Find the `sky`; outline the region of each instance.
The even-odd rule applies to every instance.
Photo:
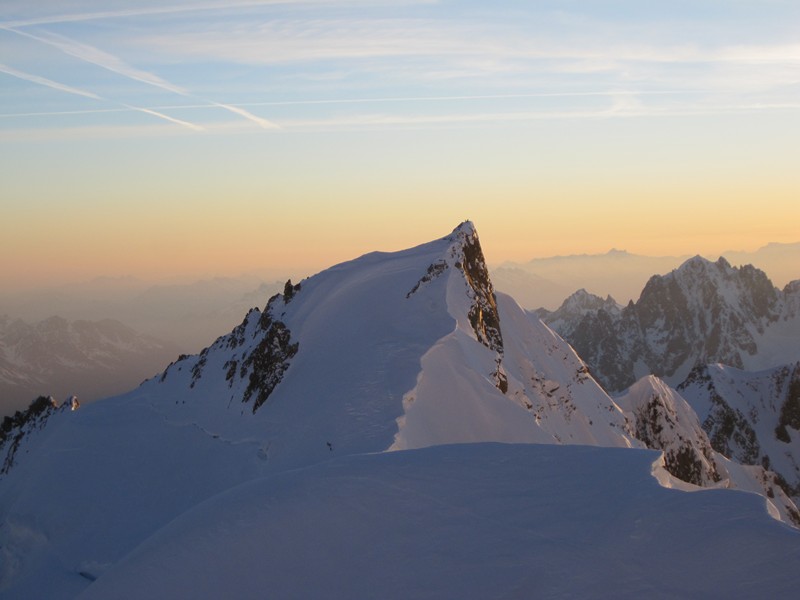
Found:
[[[304,276],[372,250],[397,250],[445,235],[466,218],[476,223],[489,262],[520,261],[551,255],[605,252],[613,247],[648,255],[679,255],[755,249],[769,242],[800,242],[800,4],[793,0],[558,1],[510,2],[263,0],[103,0],[4,0],[0,6],[0,285],[7,290],[106,276],[169,279],[270,271]]]

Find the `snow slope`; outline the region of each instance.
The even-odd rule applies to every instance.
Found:
[[[789,597],[796,591],[795,565],[800,557],[800,534],[766,517],[760,497],[744,493],[714,491],[692,494],[661,488],[648,472],[659,456],[651,451],[532,445],[475,444],[342,458],[247,483],[200,504],[153,535],[81,594],[84,599],[177,597],[210,598],[491,598],[724,598]]]

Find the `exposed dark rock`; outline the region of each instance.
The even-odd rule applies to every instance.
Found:
[[[707,386],[711,408],[701,425],[706,434],[713,449],[728,458],[744,464],[752,465],[761,464],[761,449],[757,436],[748,419],[737,409],[733,409],[714,388],[713,383],[706,366],[699,366],[692,370],[687,378],[678,388],[679,392],[693,385]]]
[[[797,363],[792,371],[787,393],[786,398],[781,408],[779,421],[775,431],[776,436],[781,442],[790,443],[791,439],[786,428],[790,427],[795,430],[800,430],[800,363]]]
[[[255,393],[255,401],[253,407],[253,413],[266,401],[282,379],[285,372],[288,368],[290,361],[296,354],[298,350],[298,343],[291,343],[291,333],[284,323],[270,318],[266,311],[260,318],[260,327],[264,333],[263,338],[248,356],[243,360],[240,371],[240,377],[248,376],[248,385],[244,393],[243,402],[248,402]]]
[[[197,361],[191,370],[192,376],[190,387],[193,388],[197,381],[201,377],[206,364],[209,348],[207,347],[201,352]]]
[[[295,295],[302,288],[300,283],[293,285],[290,278],[285,284],[283,294],[283,298],[286,305],[293,299]]]
[[[463,271],[467,282],[472,292],[473,303],[468,314],[470,322],[478,340],[487,347],[501,354],[503,353],[503,343],[499,316],[493,286],[491,282],[482,249],[476,233],[465,235],[461,247],[462,253],[455,266]]]
[[[659,395],[653,394],[648,402],[634,410],[635,424],[634,435],[649,448],[663,450],[665,469],[680,480],[700,486],[704,485],[709,481],[715,482],[720,480],[708,441],[702,434],[693,442],[683,437],[691,432],[692,423],[678,423],[678,417],[674,407]]]
[[[447,263],[443,260],[430,264],[425,273],[421,278],[407,294],[405,298],[409,298],[414,294],[415,294],[422,285],[428,283],[443,273],[448,267]]]

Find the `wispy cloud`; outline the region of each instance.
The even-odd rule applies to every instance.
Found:
[[[194,29],[190,23],[182,32],[149,32],[132,41],[140,46],[154,49],[169,56],[222,59],[245,64],[274,64],[324,60],[414,56],[453,58],[469,63],[476,70],[507,70],[511,59],[581,61],[593,70],[600,64],[615,68],[622,62],[652,63],[743,62],[800,62],[800,49],[797,44],[770,40],[760,44],[743,45],[719,41],[668,39],[649,39],[646,35],[597,27],[597,31],[582,31],[563,34],[540,28],[533,32],[509,22],[479,22],[425,18],[335,17],[307,19],[272,18],[268,20],[222,22],[218,25],[204,23]]]
[[[72,13],[66,13],[0,22],[0,25],[12,28],[100,20],[162,15],[209,11],[228,10],[272,5],[315,4],[319,5],[332,4],[331,0],[232,0],[228,2],[211,2],[189,3],[165,6],[138,7],[125,9]],[[374,5],[387,4],[387,0],[351,0],[343,4],[370,4]],[[425,3],[425,0],[404,0],[403,4],[416,4]]]
[[[233,105],[227,105],[233,110],[242,110],[248,106],[270,106],[279,107],[337,105],[429,103],[437,103],[464,102],[486,100],[501,100],[575,98],[608,97],[616,98],[631,97],[695,95],[703,92],[703,90],[662,90],[658,91],[638,90],[610,90],[602,91],[558,92],[463,95],[433,96],[406,96],[301,100],[250,102]],[[125,108],[26,112],[0,114],[0,118],[56,116],[122,112],[126,110],[136,110],[132,107]],[[148,110],[158,111],[163,110],[182,110],[207,109],[209,105],[203,102],[202,104],[174,104],[148,107]]]
[[[133,106],[125,104],[123,106],[132,110],[158,117],[183,126],[196,131],[205,131],[204,127],[172,117],[151,109]]]
[[[36,75],[20,71],[4,64],[0,64],[0,72],[24,80],[43,86],[63,92],[97,100],[103,100],[97,94],[61,83]]]
[[[0,63],[0,72],[7,74],[20,79],[63,92],[89,98],[100,101],[105,101],[106,99],[92,92],[80,89],[67,85],[33,74],[20,71]],[[134,111],[140,112],[154,116],[196,131],[203,131],[202,127],[198,125],[172,117],[155,110],[123,104],[124,108]],[[94,112],[108,112],[103,109]]]
[[[140,82],[183,97],[194,98],[205,101],[208,105],[220,108],[244,118],[265,129],[272,129],[278,127],[266,119],[257,116],[244,109],[226,104],[200,98],[188,91],[163,79],[156,75],[133,66],[114,55],[92,46],[54,33],[36,34],[6,26],[0,28],[16,34],[53,47],[68,55],[90,64],[97,66],[134,81]]]
[[[281,129],[286,132],[316,132],[377,130],[410,127],[423,129],[445,127],[467,127],[488,124],[523,124],[527,122],[556,121],[612,120],[638,118],[668,118],[711,115],[740,115],[783,111],[800,112],[800,103],[694,103],[681,106],[647,106],[624,96],[607,107],[587,110],[540,110],[497,112],[468,112],[437,114],[360,114],[312,119],[288,119],[281,122]],[[110,138],[134,138],[172,136],[179,134],[180,130],[158,126],[110,126],[100,127],[84,126],[77,127],[17,129],[0,133],[0,141],[29,141]],[[244,135],[253,133],[253,129],[240,122],[226,122],[207,126],[203,129],[210,135]],[[147,112],[151,110],[134,107],[125,107],[131,110]],[[167,117],[169,121],[184,123]]]

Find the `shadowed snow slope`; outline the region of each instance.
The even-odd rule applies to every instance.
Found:
[[[658,455],[650,451],[534,445],[472,444],[338,459],[312,467],[251,482],[204,502],[163,528],[86,590],[82,598],[223,597],[250,598],[546,598],[591,597],[637,598],[780,597],[797,591],[793,566],[800,557],[800,534],[766,517],[761,499],[751,494],[715,491],[689,494],[659,487],[648,471]]]

